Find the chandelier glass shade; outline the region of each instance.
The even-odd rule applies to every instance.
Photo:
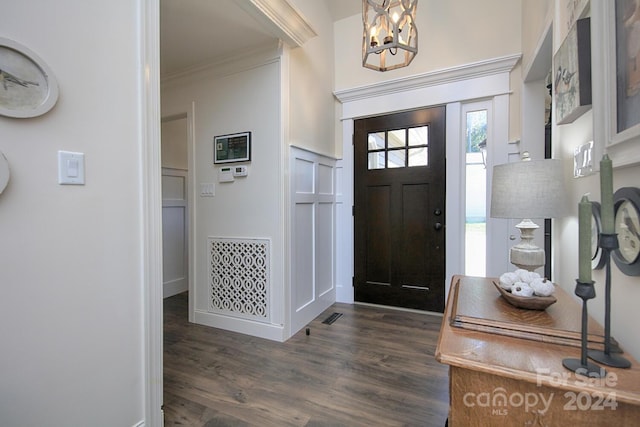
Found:
[[[415,21],[418,0],[363,0],[363,67],[379,71],[386,71],[404,67],[410,64],[418,51],[418,33]]]

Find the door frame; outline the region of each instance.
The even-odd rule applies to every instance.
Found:
[[[460,209],[464,204],[464,180],[458,166],[463,160],[464,153],[463,136],[461,132],[461,104],[466,101],[481,99],[491,99],[494,104],[494,123],[495,151],[508,153],[510,73],[520,60],[520,55],[512,55],[404,78],[386,81],[373,85],[338,91],[333,93],[342,105],[342,126],[343,156],[336,166],[340,173],[337,192],[340,196],[336,230],[343,236],[350,236],[351,244],[338,244],[336,254],[336,297],[338,302],[354,303],[353,281],[353,224],[352,209],[354,198],[353,189],[354,163],[353,131],[355,119],[441,105],[446,105],[446,181],[447,189],[445,206],[447,230],[446,236],[445,299],[448,295],[450,281],[453,275],[464,271],[464,216]],[[507,224],[504,225],[503,239],[496,235],[496,242],[502,241],[504,247],[494,253],[508,254]]]
[[[141,256],[142,262],[140,274],[143,294],[143,313],[144,335],[142,369],[144,373],[141,401],[144,407],[144,425],[160,426],[164,424],[163,409],[163,341],[162,236],[161,153],[160,133],[161,121],[160,108],[160,9],[159,0],[138,0],[139,50],[140,50],[139,99],[140,164],[141,174],[139,183],[141,206]]]
[[[188,318],[189,322],[195,322],[196,293],[194,287],[194,282],[196,270],[196,232],[195,227],[196,223],[195,219],[196,213],[195,205],[198,195],[198,190],[195,183],[195,101],[189,104],[171,108],[165,111],[161,118],[161,122],[178,118],[186,118],[187,134],[187,169],[186,174],[187,196],[187,209],[188,213],[187,222],[187,234],[188,244],[187,248],[188,266]]]

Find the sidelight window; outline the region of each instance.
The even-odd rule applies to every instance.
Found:
[[[486,205],[487,193],[486,184],[487,180],[486,165],[487,123],[487,109],[472,111],[467,111],[465,128],[466,142],[465,173],[466,177],[465,206],[465,274],[484,277],[486,273]]]
[[[368,134],[368,170],[378,169],[398,168],[424,166],[428,166],[428,151],[429,145],[428,141],[429,129],[428,125],[418,127],[398,129],[386,131],[374,132]]]

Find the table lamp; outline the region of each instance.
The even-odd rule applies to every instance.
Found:
[[[516,227],[521,231],[521,241],[510,249],[509,261],[517,267],[531,271],[545,265],[545,254],[544,249],[537,247],[533,241],[535,230],[540,227],[529,218],[554,218],[562,216],[568,212],[567,203],[567,195],[564,185],[563,166],[561,161],[553,159],[531,160],[525,151],[522,161],[498,165],[493,168],[491,203],[491,218],[523,219]]]

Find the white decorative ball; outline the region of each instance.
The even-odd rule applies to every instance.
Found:
[[[518,270],[517,270],[520,281],[524,282],[525,283],[531,283],[532,281],[541,277],[538,273],[530,271],[520,269]]]
[[[552,295],[555,291],[555,287],[552,282],[544,278],[538,278],[530,283],[530,286],[533,290],[535,295],[544,297]]]
[[[534,292],[533,290],[527,283],[523,282],[517,282],[512,286],[511,291],[513,295],[524,297],[529,297],[533,296]]]
[[[519,281],[519,278],[517,274],[513,272],[506,272],[501,275],[499,279],[499,283],[500,287],[506,290],[511,290],[513,284]]]

